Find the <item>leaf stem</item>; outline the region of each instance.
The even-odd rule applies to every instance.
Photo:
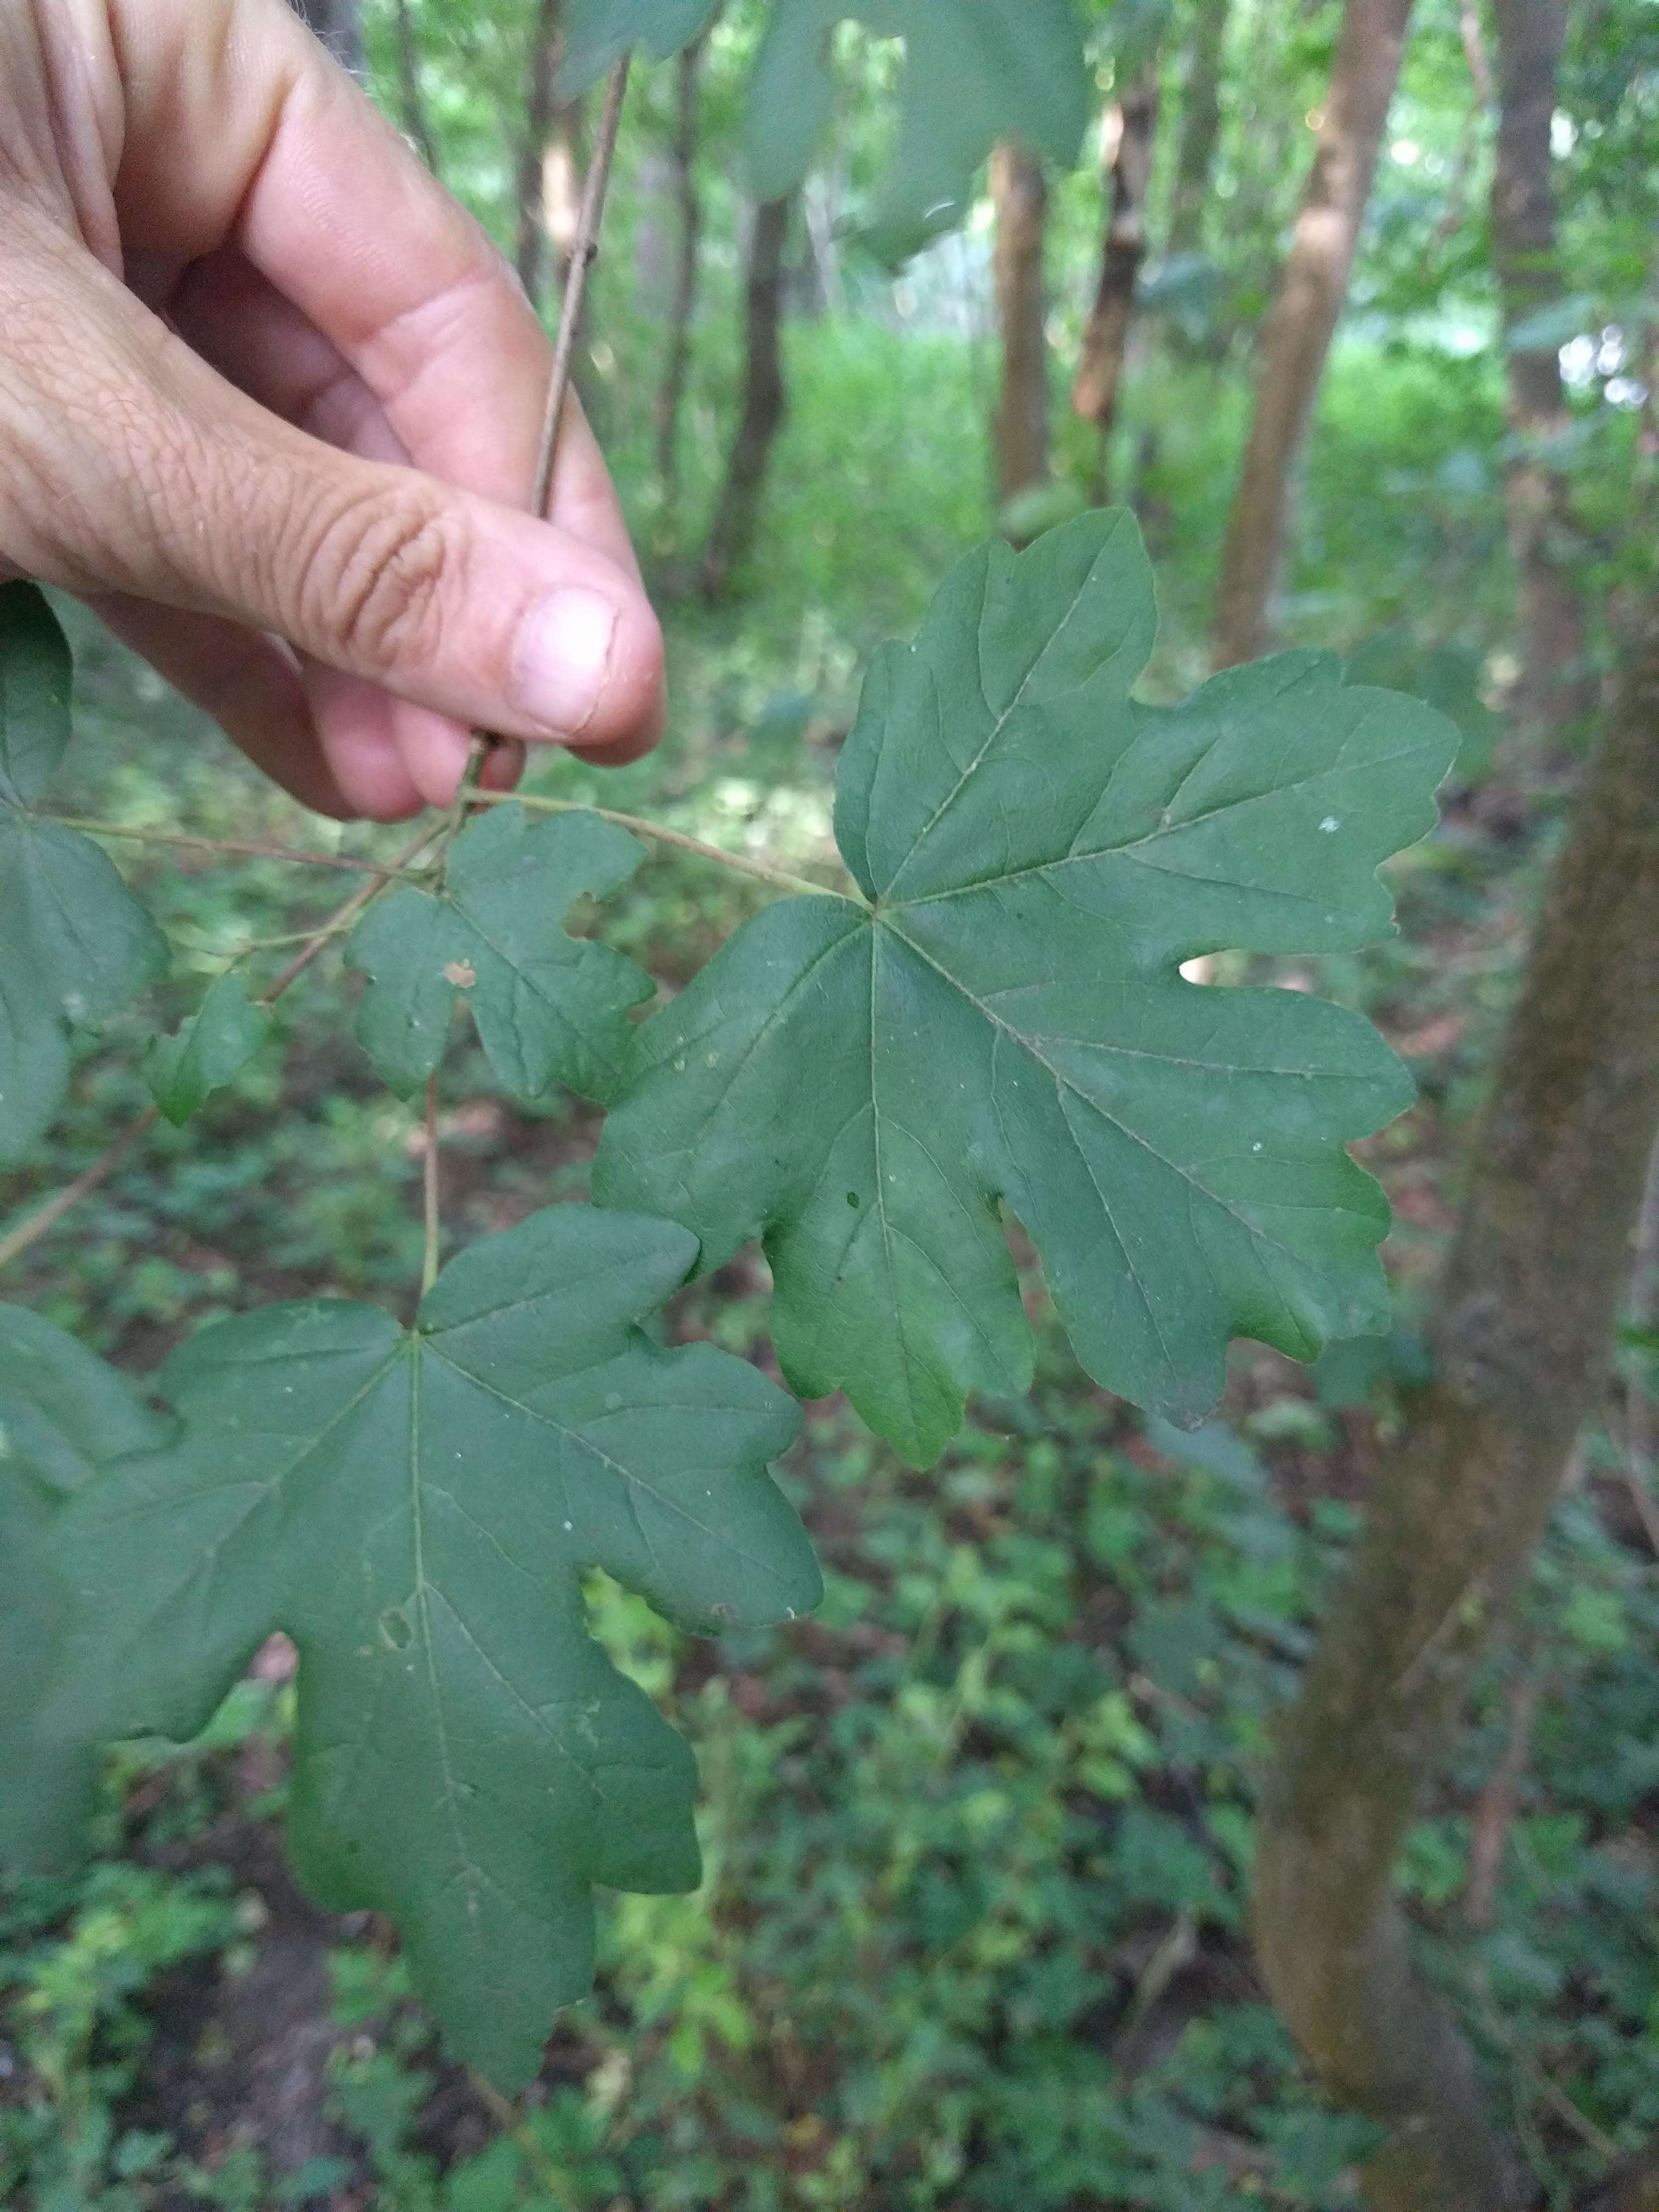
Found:
[[[122,1166],[161,1119],[158,1108],[146,1109],[86,1170],[0,1242],[0,1270],[19,1259],[81,1202],[108,1181]],[[276,1003],[331,942],[393,883],[405,876],[409,865],[431,841],[435,831],[429,824],[388,864],[375,866],[376,880],[361,888],[321,925],[303,949],[264,994],[260,1003],[268,1006]]]
[[[125,825],[93,819],[52,814],[38,817],[42,821],[95,836],[118,838],[244,858],[268,859],[309,866],[388,877],[410,872],[368,857],[328,854],[260,842],[216,839],[191,834]]]
[[[841,890],[734,853],[645,818],[581,801],[516,793],[479,793],[478,804],[515,803],[538,812],[586,812],[639,836],[688,852],[793,894],[839,898],[852,903],[867,904],[857,890]]]
[[[427,1084],[424,1120],[425,1146],[423,1164],[424,1222],[425,1243],[421,1296],[423,1300],[435,1285],[440,1269],[441,1227],[441,1187],[437,1076],[434,1073]]]

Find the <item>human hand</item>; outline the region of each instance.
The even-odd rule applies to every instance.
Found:
[[[0,578],[26,574],[76,592],[289,791],[325,813],[395,819],[453,798],[475,726],[523,741],[569,741],[594,759],[632,760],[655,743],[662,723],[662,646],[602,457],[574,400],[562,442],[550,524],[526,514],[551,362],[546,336],[501,256],[280,0],[0,0]],[[522,756],[514,744],[492,754],[485,781],[510,782]]]

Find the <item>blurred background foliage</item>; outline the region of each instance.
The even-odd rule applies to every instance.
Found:
[[[1505,362],[1488,233],[1493,117],[1488,30],[1475,0],[1421,0],[1309,453],[1279,611],[1284,641],[1358,656],[1369,678],[1422,691],[1466,732],[1442,830],[1396,869],[1402,930],[1375,953],[1325,963],[1220,960],[1215,977],[1313,987],[1364,1008],[1404,1053],[1422,1087],[1418,1109],[1364,1150],[1396,1206],[1395,1337],[1336,1349],[1312,1372],[1240,1346],[1224,1418],[1191,1438],[1147,1429],[1070,1361],[1028,1266],[1044,1351],[1029,1403],[986,1405],[934,1474],[902,1469],[836,1404],[815,1408],[787,1474],[830,1578],[822,1614],[787,1631],[700,1646],[597,1577],[602,1632],[696,1745],[708,1880],[693,1899],[619,1901],[609,1913],[599,1990],[561,2023],[541,2081],[507,2108],[444,2063],[369,1915],[329,1921],[292,1887],[277,1848],[293,1655],[279,1639],[204,1741],[184,1752],[139,1746],[111,1774],[91,1871],[0,1899],[0,2200],[29,2211],[386,2206],[389,2212],[1089,2212],[1353,2203],[1364,2124],[1329,2109],[1301,2075],[1255,1979],[1240,1920],[1265,1732],[1419,1373],[1413,1329],[1456,1199],[1456,1156],[1510,994],[1577,755],[1571,737],[1540,751],[1509,713],[1520,666],[1506,532]],[[656,759],[607,778],[566,760],[536,763],[541,787],[640,809],[702,836],[808,871],[826,862],[830,781],[870,651],[912,627],[947,565],[998,519],[991,425],[1001,376],[990,200],[897,270],[860,233],[879,187],[898,53],[852,24],[838,32],[830,138],[788,214],[779,266],[784,411],[751,539],[712,574],[706,559],[745,378],[744,307],[755,214],[738,149],[762,9],[731,0],[702,51],[695,86],[698,289],[665,467],[662,389],[684,180],[675,170],[684,72],[641,70],[584,340],[584,390],[665,614],[672,732]],[[1451,1769],[1413,1838],[1403,1884],[1428,1965],[1481,2053],[1547,2203],[1565,2205],[1620,2152],[1659,2128],[1659,1512],[1644,1440],[1659,1340],[1639,1283],[1604,1410]],[[1052,459],[1009,526],[1073,512],[1104,486],[1133,501],[1158,568],[1164,626],[1153,696],[1200,679],[1253,365],[1316,127],[1340,15],[1332,0],[1127,0],[1089,12],[1098,110],[1151,71],[1158,94],[1146,232],[1118,417],[1103,453],[1069,406],[1103,225],[1097,130],[1072,174],[1050,176],[1045,334]],[[350,1034],[349,988],[321,963],[280,1011],[270,1048],[185,1131],[163,1131],[52,1240],[35,1249],[11,1295],[142,1373],[204,1320],[272,1298],[331,1291],[401,1301],[419,1267],[420,1136]],[[1589,658],[1608,658],[1607,613],[1650,581],[1651,548],[1632,541],[1630,485],[1654,466],[1659,11],[1651,0],[1577,0],[1558,87],[1552,149],[1565,289],[1525,336],[1557,351],[1566,418],[1551,453]],[[540,0],[366,0],[362,26],[369,84],[551,298],[568,179],[580,169],[591,112],[530,100],[552,12]],[[258,782],[155,678],[78,621],[80,736],[66,797],[107,819],[312,842],[326,833]],[[259,863],[144,857],[131,864],[181,952],[161,1001],[115,1024],[79,1068],[71,1108],[39,1157],[4,1181],[18,1213],[93,1158],[141,1103],[144,1038],[198,1000],[224,953],[325,910],[327,885]],[[503,1105],[468,1044],[444,1083],[455,1228],[506,1225],[550,1198],[580,1196],[595,1118],[572,1103],[529,1114]],[[656,854],[603,921],[671,989],[749,908],[750,890],[684,856]],[[768,1359],[763,1269],[751,1257],[685,1295],[675,1325]],[[1216,128],[1195,226],[1169,252],[1183,121],[1218,35]]]

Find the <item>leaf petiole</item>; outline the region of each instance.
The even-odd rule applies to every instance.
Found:
[[[538,812],[586,812],[641,837],[681,849],[795,895],[831,897],[861,905],[867,903],[857,889],[838,890],[734,853],[642,817],[576,800],[554,799],[536,794],[477,793],[477,804],[495,805],[511,801]]]

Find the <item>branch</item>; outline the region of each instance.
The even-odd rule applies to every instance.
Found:
[[[80,1202],[106,1182],[118,1171],[160,1119],[157,1108],[147,1109],[90,1167],[4,1238],[0,1240],[0,1270],[18,1259],[54,1228]],[[261,1004],[274,1005],[334,939],[392,884],[404,878],[408,866],[432,840],[435,830],[428,824],[391,863],[375,866],[375,880],[359,890],[319,927],[303,949],[263,994]]]
[[[599,256],[599,240],[630,69],[631,52],[617,63],[609,78],[597,146],[588,170],[557,331],[530,508],[538,518],[548,519],[577,341],[591,267]],[[476,732],[459,789],[444,850],[453,842],[471,803],[482,798],[480,779],[484,762],[500,740],[492,732]]]
[[[119,824],[88,818],[45,814],[39,819],[83,834],[196,850],[234,857],[266,859],[313,867],[369,874],[382,878],[399,876],[414,880],[411,872],[363,856],[328,854],[260,842],[221,840],[197,835]]]
[[[538,518],[548,515],[577,338],[592,266],[598,257],[599,236],[629,78],[631,56],[626,53],[611,71],[594,155],[588,169],[555,346],[555,355],[531,507]]]

